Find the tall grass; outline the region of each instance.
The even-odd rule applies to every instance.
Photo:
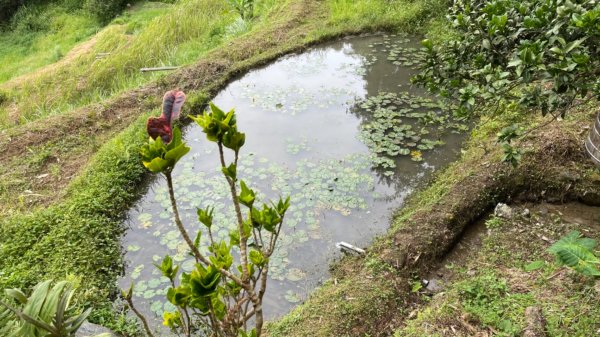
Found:
[[[18,76],[35,70],[43,66],[57,61],[77,43],[96,33],[99,27],[96,21],[91,17],[82,12],[67,13],[60,6],[50,5],[31,12],[25,17],[16,23],[13,30],[0,33],[0,83],[4,82]],[[35,12],[43,12],[43,14]]]
[[[346,30],[358,30],[366,28],[373,29],[393,29],[407,31],[414,31],[424,29],[424,23],[430,21],[432,16],[436,16],[440,13],[445,13],[447,9],[448,1],[442,0],[367,0],[360,1],[350,0],[328,0],[328,4],[331,12],[330,19],[333,24]]]
[[[8,118],[9,104],[0,105],[0,128],[5,128],[18,123],[24,123],[50,115],[62,113],[79,106],[100,101],[131,88],[137,87],[165,75],[165,73],[140,73],[139,68],[169,65],[186,65],[196,60],[208,51],[216,47],[225,41],[251,29],[254,23],[247,22],[240,25],[238,15],[222,0],[182,0],[173,5],[162,4],[157,10],[156,3],[146,3],[116,19],[98,34],[93,48],[72,62],[51,72],[36,75],[16,86],[9,83],[0,86],[0,90],[7,91],[10,101],[14,103],[10,109],[19,111],[17,117]],[[275,2],[271,0],[259,1],[258,11],[266,12]],[[110,53],[107,57],[97,60],[96,55],[100,53]],[[154,14],[148,17],[149,10]]]

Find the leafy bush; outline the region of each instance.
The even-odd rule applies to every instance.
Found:
[[[254,0],[227,0],[232,7],[238,12],[243,20],[245,20],[253,18],[254,14]]]
[[[105,23],[109,21],[121,12],[130,1],[126,0],[86,0],[83,8],[90,13],[96,17],[100,22]]]
[[[494,0],[490,1],[476,0],[455,0],[448,16],[449,21],[456,32],[446,40],[436,44],[429,40],[423,40],[426,56],[420,73],[413,80],[434,92],[456,99],[460,102],[460,114],[467,115],[472,114],[476,105],[488,105],[495,114],[503,104],[524,106],[524,108],[539,109],[544,116],[550,114],[555,118],[562,116],[581,98],[592,97],[600,100],[600,4],[591,0]],[[520,158],[520,153],[513,150],[509,141],[503,141],[505,160],[514,164]]]
[[[19,0],[0,0],[0,25],[4,23],[4,24],[7,23],[12,16],[18,9],[22,4],[23,6],[23,1]]]
[[[596,1],[582,0],[572,2],[560,0],[495,0],[491,1],[473,0],[456,0],[448,17],[457,33],[454,38],[437,45],[428,40],[423,42],[428,54],[421,73],[415,80],[431,89],[444,95],[458,98],[465,109],[472,109],[477,101],[494,102],[501,98],[518,102],[527,107],[540,108],[543,114],[558,112],[564,114],[577,98],[592,93],[600,99],[600,81],[598,77],[600,70],[600,8]],[[514,91],[519,85],[524,90]]]

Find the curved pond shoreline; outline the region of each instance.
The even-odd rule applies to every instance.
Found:
[[[431,108],[413,98],[424,93],[411,87],[408,80],[413,72],[409,65],[392,62],[390,54],[412,47],[406,37],[386,36],[348,38],[316,47],[302,54],[285,57],[264,68],[252,71],[227,86],[213,101],[224,109],[235,107],[238,112],[238,126],[248,135],[238,172],[262,193],[260,200],[291,194],[292,204],[280,248],[272,259],[272,271],[266,303],[271,318],[286,312],[328,276],[328,262],[339,255],[333,243],[343,240],[358,245],[368,245],[373,237],[387,230],[391,213],[403,204],[405,198],[438,167],[457,157],[461,137],[431,130],[448,145],[429,151],[421,147],[423,154],[415,148],[421,137],[413,133],[409,144],[420,157],[394,157],[395,167],[381,168],[376,158],[378,153],[364,143],[364,136],[372,134],[368,125],[376,125],[373,110],[363,105],[370,100],[380,108],[423,114]],[[184,256],[185,248],[170,219],[170,208],[163,180],[159,179],[152,183],[148,193],[129,214],[131,228],[125,239],[129,263],[128,274],[121,283],[125,287],[133,278],[137,284],[135,294],[145,311],[159,313],[170,308],[164,301],[165,282],[152,265],[166,254],[171,254],[187,269],[194,265]],[[176,189],[185,220],[193,231],[197,228],[196,207],[214,206],[223,214],[216,220],[226,227],[216,233],[219,239],[227,240],[226,219],[230,211],[220,206],[227,198],[225,183],[217,173],[215,152],[197,127],[186,128],[186,137],[193,150],[174,173]],[[412,117],[404,116],[409,129],[419,126],[418,116]],[[401,93],[408,89],[407,101],[392,97],[385,93]]]

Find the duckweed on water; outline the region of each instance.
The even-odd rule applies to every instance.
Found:
[[[390,92],[383,92],[376,96],[369,97],[358,105],[358,109],[363,109],[370,113],[371,119],[362,124],[359,137],[369,148],[373,155],[372,160],[374,165],[387,170],[386,175],[394,174],[390,169],[397,167],[395,159],[399,156],[410,156],[413,161],[422,161],[422,152],[434,149],[437,146],[445,144],[441,140],[442,135],[448,130],[458,132],[466,129],[467,125],[451,120],[450,107],[443,101],[415,95],[405,92],[394,93]]]

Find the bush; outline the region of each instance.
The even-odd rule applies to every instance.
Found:
[[[120,13],[126,6],[130,1],[124,0],[86,0],[84,5],[84,9],[93,15],[102,23],[106,23]]]
[[[0,0],[0,24],[5,24],[9,21],[12,16],[18,9],[23,3],[23,1],[19,0]]]
[[[475,108],[485,106],[494,115],[504,106],[520,106],[525,109],[540,110],[543,116],[550,115],[555,119],[564,116],[570,108],[588,98],[600,99],[600,81],[598,77],[600,70],[600,8],[595,1],[529,0],[455,0],[448,16],[449,22],[456,34],[438,44],[428,39],[423,41],[426,56],[420,73],[413,79],[416,83],[426,87],[431,91],[459,101],[458,115],[471,115],[485,110]],[[511,146],[511,141],[519,138],[522,133],[517,125],[504,129],[499,136],[504,152],[504,161],[516,166],[521,157],[521,151]]]

